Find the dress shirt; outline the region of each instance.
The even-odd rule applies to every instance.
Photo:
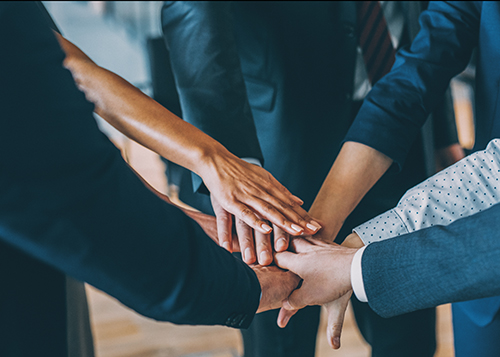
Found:
[[[468,156],[455,164],[429,178],[406,192],[396,207],[360,225],[353,229],[362,240],[365,245],[375,242],[399,236],[436,225],[447,226],[456,220],[476,214],[500,202],[500,194],[498,193],[500,172],[500,139],[493,139],[484,151],[480,151]],[[367,301],[362,281],[362,272],[361,263],[363,251],[359,250],[351,266],[351,282],[355,293],[360,301]]]
[[[392,43],[394,48],[397,49],[401,40],[405,23],[405,19],[401,3],[397,1],[380,1],[380,3],[384,16],[386,20]],[[357,50],[356,65],[355,69],[354,86],[353,100],[359,101],[363,100],[372,87],[367,75],[366,68],[361,48],[358,45]]]

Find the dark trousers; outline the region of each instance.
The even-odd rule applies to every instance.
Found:
[[[244,343],[244,357],[270,356],[279,357],[290,357],[294,356],[309,357],[313,357],[315,353],[316,339],[319,324],[320,306],[310,306],[299,311],[292,318],[288,324],[284,329],[279,328],[277,324],[277,319],[279,310],[274,310],[256,315],[249,329],[241,331]]]
[[[358,327],[363,337],[372,347],[372,357],[433,357],[436,348],[435,327],[435,309],[433,308],[414,312],[386,319],[379,316],[371,309],[367,303],[362,303],[353,296],[351,302]]]
[[[366,303],[353,302],[354,313],[361,332],[366,341],[372,346],[372,357],[411,356],[425,357],[433,355],[436,347],[435,330],[435,309],[429,309],[389,319],[385,319],[375,314]],[[292,317],[285,329],[281,329],[276,325],[278,310],[256,315],[248,330],[242,330],[245,357],[305,357],[314,356],[319,322],[320,307],[309,307],[300,311]],[[417,143],[408,155],[407,163],[399,175],[387,174],[374,186],[348,218],[338,236],[342,240],[351,232],[352,228],[395,206],[406,190],[425,179],[425,171],[421,146]],[[180,199],[206,213],[213,214],[209,197],[201,194],[193,194],[190,174],[182,176],[180,194]],[[361,103],[355,101],[352,108],[352,119],[356,115]]]

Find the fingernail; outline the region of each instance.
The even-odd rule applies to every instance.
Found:
[[[299,233],[303,232],[303,228],[295,224],[291,224],[291,228],[297,232]]]
[[[250,248],[246,248],[244,253],[245,261],[249,262],[250,260],[251,262],[251,250]]]
[[[338,348],[340,347],[340,337],[335,337],[333,340],[334,345]]]
[[[225,249],[229,251],[230,249],[230,247],[229,242],[224,242],[222,245],[224,249]]]
[[[277,242],[276,243],[276,250],[282,251],[282,250],[286,249],[286,239],[284,238],[279,238]]]
[[[264,223],[264,224],[261,225],[261,228],[267,233],[271,232],[272,230],[272,228],[268,225]]]
[[[296,201],[301,205],[303,205],[304,201],[298,197],[296,196],[294,196]]]
[[[290,304],[288,300],[289,299],[284,300],[282,303],[282,307],[287,310],[293,310],[293,308]]]
[[[262,251],[260,254],[260,262],[261,264],[269,262],[272,259],[268,251],[266,250],[267,251]]]
[[[308,223],[307,222],[306,227],[309,229],[315,232],[319,229],[319,228],[315,226],[310,223]]]
[[[290,319],[290,316],[287,316],[287,318],[286,316],[282,322],[284,327],[287,325]]]
[[[312,220],[307,224],[308,228],[310,228],[309,225],[310,225],[314,226],[315,227],[310,229],[317,230],[318,230],[322,228],[322,226],[317,222],[313,220]]]

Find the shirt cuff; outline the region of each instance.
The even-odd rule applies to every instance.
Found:
[[[240,158],[243,160],[251,164],[258,165],[256,166],[262,167],[262,165],[260,161],[261,160],[259,160],[255,158]]]
[[[408,229],[394,209],[388,211],[356,227],[353,230],[361,239],[365,245],[406,234],[408,233]]]
[[[362,271],[362,257],[363,253],[366,248],[366,245],[357,251],[354,256],[351,265],[351,284],[355,295],[360,302],[368,302],[364,286]]]

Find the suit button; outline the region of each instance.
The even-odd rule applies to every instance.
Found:
[[[355,27],[351,24],[344,24],[343,29],[344,33],[346,37],[351,38],[355,37]]]

